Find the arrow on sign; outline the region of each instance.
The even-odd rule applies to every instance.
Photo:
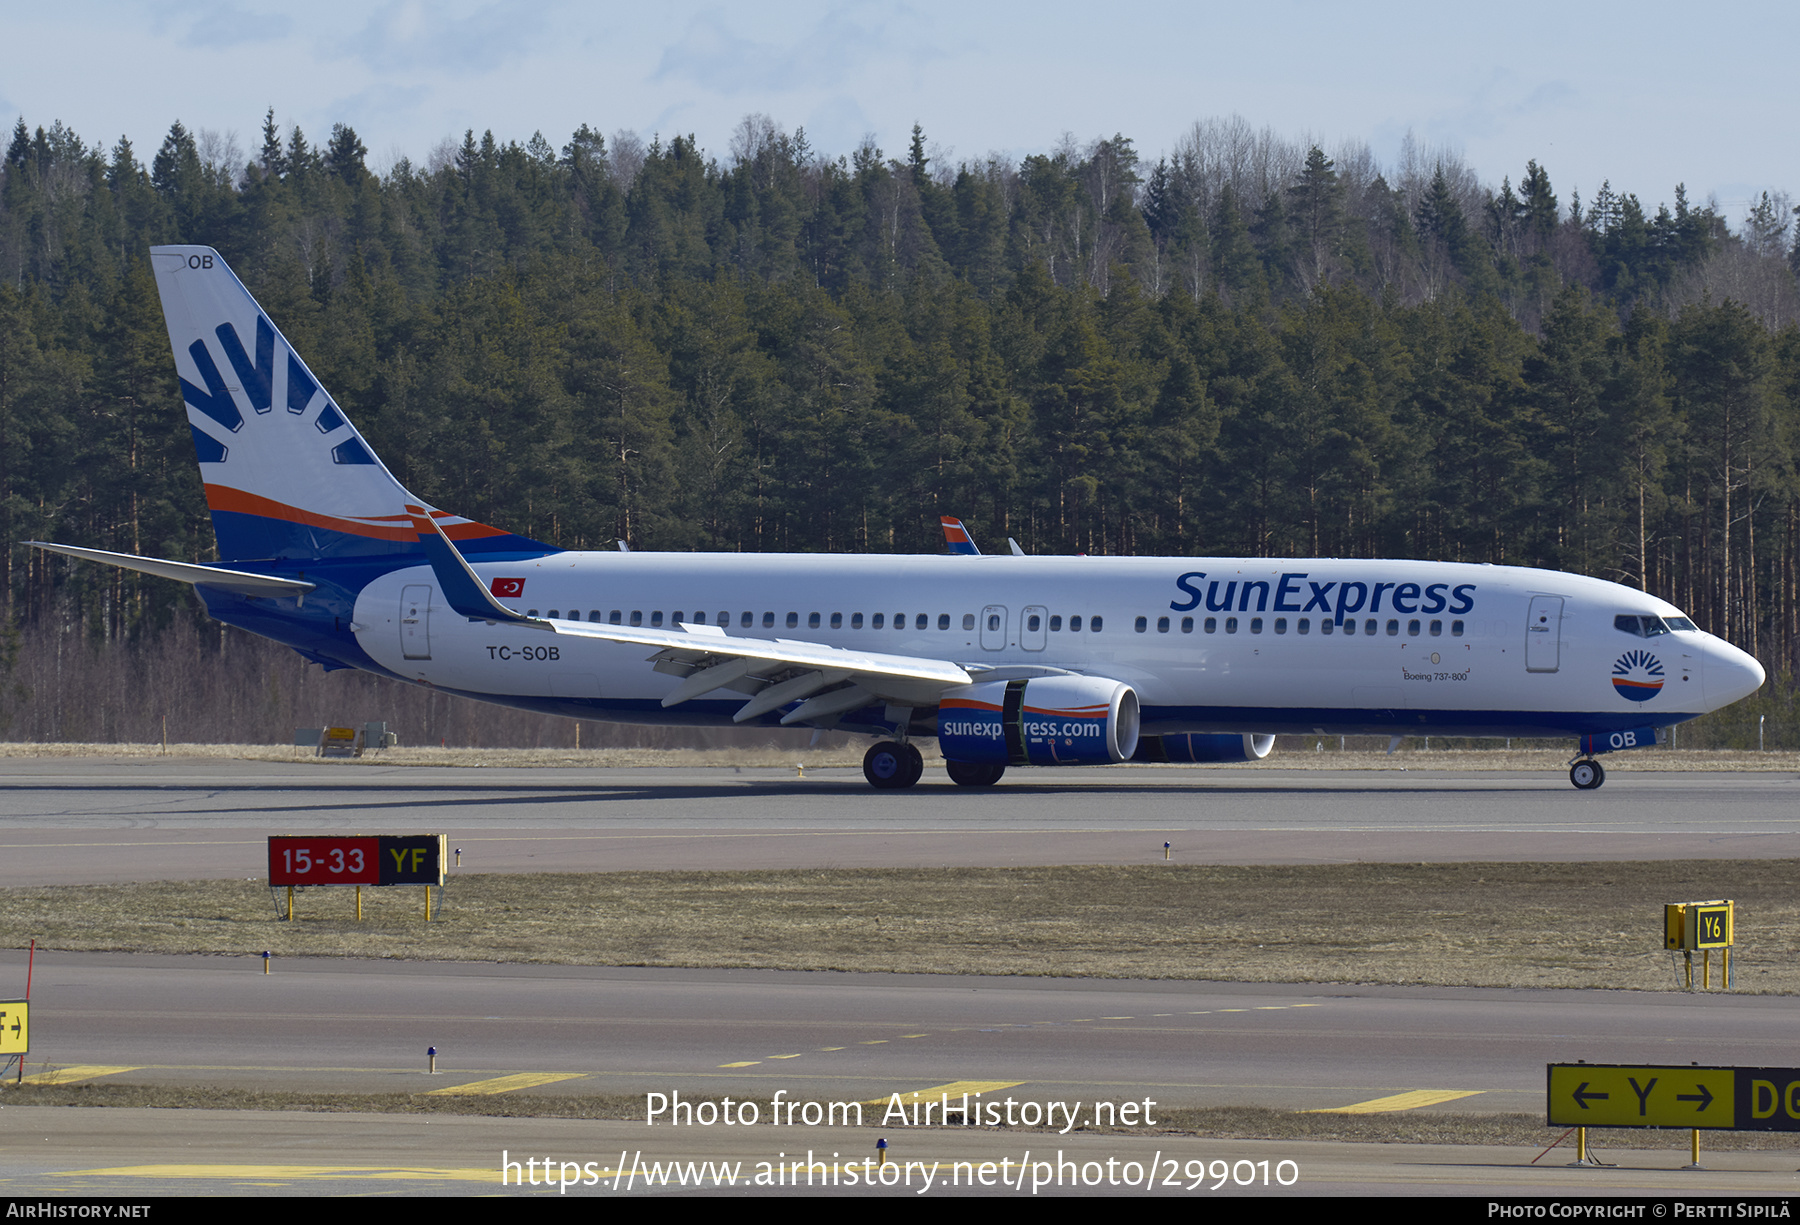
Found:
[[[1701,1103],[1696,1109],[1701,1112],[1705,1111],[1715,1098],[1703,1083],[1697,1086],[1699,1093],[1693,1094],[1677,1095],[1676,1101],[1696,1101]]]
[[[1591,1093],[1585,1092],[1590,1082],[1584,1081],[1573,1091],[1572,1096],[1582,1110],[1588,1109],[1588,1099],[1604,1101],[1609,1099],[1610,1095],[1606,1093]]]

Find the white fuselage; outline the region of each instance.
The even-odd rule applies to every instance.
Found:
[[[476,562],[474,570],[507,607],[547,619],[662,628],[699,620],[738,637],[798,641],[951,662],[974,669],[1038,667],[1121,680],[1139,694],[1144,733],[1346,731],[1480,735],[1565,735],[1680,722],[1754,692],[1764,675],[1752,657],[1698,629],[1641,636],[1617,628],[1620,614],[1680,619],[1680,610],[1641,592],[1596,579],[1543,570],[1414,561],[619,553],[566,553],[523,562]],[[646,648],[470,620],[446,607],[429,566],[396,571],[369,584],[357,598],[354,631],[368,656],[395,675],[441,688],[583,717],[657,723],[728,722],[743,696],[719,695],[666,711],[659,704],[679,680],[651,669]]]

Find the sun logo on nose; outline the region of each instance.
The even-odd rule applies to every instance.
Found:
[[[1663,685],[1664,670],[1659,660],[1647,651],[1631,650],[1622,655],[1615,663],[1612,678],[1613,687],[1622,697],[1635,702],[1649,701],[1659,692]]]

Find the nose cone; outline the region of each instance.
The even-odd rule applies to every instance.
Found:
[[[1766,679],[1765,670],[1753,656],[1721,640],[1713,639],[1706,653],[1703,670],[1703,683],[1707,710],[1714,710],[1751,695],[1759,689]]]

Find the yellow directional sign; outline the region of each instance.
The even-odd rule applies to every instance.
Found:
[[[29,1047],[29,1003],[22,1000],[0,1001],[0,1055],[27,1054]]]
[[[1552,1064],[1547,1067],[1547,1124],[1554,1126],[1585,1126],[1800,1131],[1800,1068]]]

